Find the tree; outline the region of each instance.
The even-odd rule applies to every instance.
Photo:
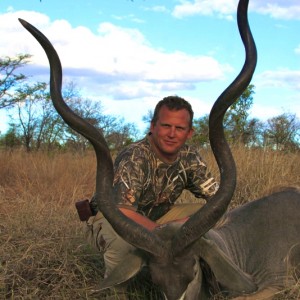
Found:
[[[64,134],[67,127],[65,123],[60,116],[55,110],[51,100],[49,91],[47,90],[44,94],[44,98],[38,103],[40,115],[39,117],[39,121],[35,136],[35,150],[44,149],[50,151],[61,146],[62,142],[64,138]]]
[[[93,101],[89,99],[84,99],[77,95],[76,97],[72,98],[65,98],[65,100],[75,113],[81,117],[100,130],[102,130],[100,126],[102,118],[103,107],[100,101]],[[82,151],[88,148],[90,144],[87,139],[69,127],[66,127],[66,134],[65,138],[67,139],[68,143],[73,149]]]
[[[296,116],[296,114],[284,113],[280,115],[267,120],[267,124],[265,132],[265,142],[264,140],[266,146],[271,147],[277,150],[292,150],[299,149],[300,125],[299,119]]]
[[[231,142],[241,142],[246,145],[248,142],[250,132],[249,131],[249,125],[248,119],[249,115],[249,111],[253,103],[254,85],[250,84],[247,88],[237,100],[229,109],[226,114],[224,120],[224,124],[226,131],[228,140]]]
[[[243,144],[248,146],[259,145],[261,138],[261,131],[262,125],[260,121],[256,119],[248,120],[249,114],[249,110],[252,106],[253,102],[254,85],[249,85],[243,93],[237,100],[229,109],[226,114],[224,120],[224,124],[225,132],[228,141],[233,143],[238,142],[242,142]],[[203,146],[207,146],[209,142],[209,130],[208,126],[209,120],[209,115],[206,115],[194,121],[194,129],[195,131],[191,141],[194,144]]]
[[[150,128],[150,124],[153,118],[154,112],[154,111],[150,109],[142,118],[142,121],[148,125],[145,131],[145,135],[146,134],[149,132]]]
[[[17,87],[21,83],[26,79],[26,76],[20,73],[17,73],[17,70],[27,64],[29,59],[32,55],[25,54],[21,54],[14,58],[7,57],[3,58],[0,58],[0,109],[10,107],[15,104],[15,99],[13,96],[13,88]]]
[[[111,150],[115,151],[113,152],[118,152],[126,146],[131,143],[136,139],[138,135],[138,131],[136,127],[133,123],[126,123],[125,124],[124,119],[120,119],[113,129],[109,134],[105,134],[105,137],[108,144]]]
[[[74,112],[81,117],[97,128],[104,136],[110,149],[113,150],[118,151],[135,138],[138,134],[135,125],[130,123],[125,123],[124,119],[109,115],[104,115],[101,101],[94,101],[90,99],[82,98],[75,85],[73,82],[67,84],[63,92],[64,99]],[[66,129],[66,136],[67,146],[77,151],[83,151],[90,147],[89,142],[83,137],[72,129],[68,127]]]
[[[198,146],[208,146],[209,142],[209,130],[208,126],[209,122],[208,123],[209,117],[209,115],[208,114],[198,119],[194,120],[194,133],[190,142]]]
[[[263,146],[264,127],[264,123],[258,119],[257,118],[253,118],[248,121],[247,122],[245,131],[243,135],[243,144],[249,147],[259,147]]]
[[[74,82],[65,83],[65,87],[62,92],[64,100],[76,114],[87,121],[94,126],[99,128],[99,124],[101,121],[103,108],[100,101],[93,101],[89,99],[84,99],[80,94]],[[88,140],[65,124],[64,135],[64,140],[69,148],[70,147],[74,150],[79,151],[77,150],[83,151],[90,146]]]
[[[15,126],[11,125],[8,131],[2,136],[1,137],[0,141],[0,145],[5,147],[7,149],[12,149],[20,147],[22,144],[22,139],[19,135]]]
[[[42,119],[41,116],[41,107],[39,104],[47,97],[46,93],[47,85],[44,83],[39,82],[32,85],[25,84],[17,89],[14,96],[14,101],[17,105],[17,120],[14,114],[11,117],[13,126],[16,126],[21,136],[22,136],[24,145],[27,151],[31,151],[35,145],[37,140],[37,136],[40,135]]]
[[[36,150],[43,148],[50,150],[54,147],[58,146],[63,137],[65,124],[55,110],[51,101],[47,83],[38,82],[33,84],[24,84],[15,91],[14,98],[14,102],[18,105],[15,107],[10,109],[10,116],[11,120],[10,125],[10,130],[14,129],[22,139],[22,143],[27,151]]]

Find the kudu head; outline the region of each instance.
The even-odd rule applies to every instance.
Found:
[[[96,192],[95,196],[100,210],[118,234],[145,254],[153,280],[159,285],[168,300],[187,299],[199,299],[202,278],[202,273],[197,256],[194,252],[193,246],[208,230],[212,228],[225,212],[230,202],[235,189],[236,179],[235,164],[224,135],[223,124],[223,117],[227,110],[249,85],[256,66],[256,50],[247,19],[248,0],[240,0],[237,12],[239,30],[245,48],[246,56],[244,65],[240,73],[227,89],[222,93],[215,103],[211,111],[209,121],[209,133],[210,143],[220,171],[220,186],[218,191],[207,204],[193,215],[189,219],[184,225],[179,227],[169,225],[151,232],[125,216],[115,204],[117,195],[113,192],[113,164],[109,149],[101,132],[73,112],[64,101],[61,94],[62,80],[62,70],[59,58],[51,43],[40,31],[25,21],[20,19],[22,24],[37,40],[45,50],[50,64],[50,91],[54,107],[68,125],[89,140],[94,148],[97,160],[96,187]]]

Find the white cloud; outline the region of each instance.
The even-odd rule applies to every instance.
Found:
[[[165,6],[161,5],[155,5],[157,6],[148,7],[144,7],[144,10],[147,11],[151,11],[155,12],[164,13],[169,12],[167,8]]]
[[[9,12],[5,14],[0,15],[0,34],[1,38],[0,43],[0,56],[14,56],[20,53],[27,53],[34,54],[38,51],[34,51],[36,47],[36,43],[29,39],[18,20],[18,18],[29,19],[33,19],[37,27],[41,28],[42,31],[45,27],[45,24],[49,23],[49,18],[46,16],[35,12],[25,11],[21,11],[17,12]],[[40,48],[38,52],[41,53],[41,49]]]
[[[173,15],[179,18],[196,15],[211,15],[232,20],[232,17],[236,12],[237,5],[239,0],[180,0],[180,4],[176,5],[173,10]],[[268,15],[273,18],[280,19],[300,19],[300,4],[298,0],[278,0],[266,1],[258,0],[254,0],[249,2],[249,11],[253,11],[264,15]]]
[[[230,15],[236,11],[236,0],[197,0],[191,1],[181,0],[179,5],[175,6],[172,14],[176,17],[180,18],[191,15],[212,15],[216,14],[223,17],[230,17]]]
[[[300,94],[294,94],[292,95],[285,95],[285,97],[283,97],[279,96],[277,100],[275,95],[269,95],[270,97],[274,97],[275,99],[273,100],[274,104],[270,106],[270,103],[260,103],[264,101],[259,102],[255,100],[252,108],[251,109],[250,115],[263,121],[265,121],[276,116],[278,116],[284,113],[291,114],[295,114],[299,117],[300,112],[299,95]],[[256,99],[256,95],[254,98]]]
[[[297,48],[296,46],[295,53],[299,55],[300,53],[300,44]]]
[[[115,20],[122,21],[124,20],[133,22],[134,23],[144,23],[144,20],[141,19],[136,17],[132,14],[128,14],[130,15],[114,15],[112,16]]]
[[[269,70],[265,71],[257,76],[257,81],[261,87],[277,87],[288,88],[300,91],[300,71],[298,70],[280,69],[276,70]]]
[[[21,17],[31,23],[43,32],[54,45],[61,59],[64,71],[67,77],[76,76],[68,79],[79,83],[82,88],[97,91],[103,91],[108,90],[113,94],[129,98],[137,96],[153,94],[160,90],[173,88],[192,89],[194,83],[222,78],[224,73],[232,70],[226,65],[222,66],[214,58],[207,56],[192,56],[178,51],[170,52],[153,48],[149,42],[141,32],[135,29],[123,28],[110,23],[101,23],[96,34],[84,26],[73,27],[65,20],[50,21],[48,17],[39,13],[27,11],[18,11],[0,15],[0,56],[13,56],[19,53],[28,53],[33,55],[31,69],[44,73],[45,78],[48,78],[49,68],[45,53],[35,40],[21,25],[17,19]],[[137,91],[132,92],[133,88]]]
[[[265,121],[275,116],[281,115],[283,112],[283,108],[279,107],[280,106],[271,107],[268,105],[257,104],[257,102],[254,102],[252,109],[251,107],[250,116],[252,118],[257,118],[262,121]]]
[[[280,1],[275,1],[271,3],[265,2],[267,3],[261,3],[257,1],[254,5],[255,10],[260,14],[269,15],[273,18],[278,19],[287,19],[285,20],[294,19],[300,19],[300,4],[299,2],[291,1],[284,2]]]
[[[260,119],[263,120],[285,113],[296,113],[299,117],[300,113],[299,95],[300,91],[300,71],[293,70],[285,69],[267,70],[255,76],[253,82],[255,86],[254,104],[253,106],[251,115]]]

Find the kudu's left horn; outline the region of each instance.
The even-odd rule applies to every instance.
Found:
[[[65,102],[61,94],[62,84],[62,69],[59,57],[55,49],[45,35],[25,20],[19,19],[22,25],[33,35],[43,48],[48,58],[50,66],[50,89],[51,97],[54,107],[64,120],[70,127],[89,140],[93,146],[95,150],[97,161],[96,186],[96,191],[95,195],[100,210],[118,234],[128,242],[137,247],[155,255],[164,256],[167,252],[164,243],[159,237],[133,221],[122,214],[116,205],[117,201],[114,199],[119,195],[115,195],[112,188],[113,180],[113,164],[110,152],[106,142],[101,132],[85,120],[73,112]]]

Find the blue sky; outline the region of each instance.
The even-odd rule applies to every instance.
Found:
[[[142,117],[164,96],[176,94],[185,98],[192,103],[196,118],[208,113],[215,100],[239,72],[244,60],[244,51],[236,26],[236,12],[237,0],[133,0],[41,0],[0,0],[0,56],[13,56],[19,53],[28,53],[33,55],[31,63],[21,71],[36,80],[48,82],[49,66],[44,52],[27,31],[22,28],[17,19],[21,17],[40,29],[52,42],[59,54],[63,65],[65,82],[73,82],[80,91],[82,96],[102,103],[105,113],[121,116],[128,122],[133,122],[143,130]],[[258,64],[252,82],[255,86],[254,104],[251,111],[251,116],[264,120],[285,112],[300,114],[300,2],[296,0],[250,0],[249,20],[258,50]],[[1,113],[1,132],[8,119]]]

